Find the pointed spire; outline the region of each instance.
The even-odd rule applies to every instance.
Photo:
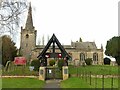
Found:
[[[32,17],[32,9],[31,4],[30,2],[29,7],[28,14],[26,23],[25,28],[27,30],[33,30],[34,29]]]

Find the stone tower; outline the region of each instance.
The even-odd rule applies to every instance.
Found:
[[[27,61],[29,61],[31,57],[31,51],[35,48],[36,42],[36,32],[37,32],[34,27],[33,24],[32,15],[32,11],[31,4],[30,4],[28,12],[28,14],[25,27],[24,30],[21,26],[21,37],[20,48],[20,52],[22,56],[26,57]]]

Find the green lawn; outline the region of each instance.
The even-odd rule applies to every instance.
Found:
[[[117,75],[118,73],[118,66],[114,66],[104,65],[92,65],[90,66],[84,66],[86,67],[81,66],[77,67],[73,66],[69,66],[69,74],[78,74],[76,73],[80,74],[84,72],[88,73],[92,72],[90,73],[99,75],[101,74],[108,75],[112,74],[113,75]],[[3,70],[2,75],[27,75],[25,76],[29,75],[33,75],[37,76],[38,74],[38,72],[36,71],[31,71],[29,70],[29,66],[27,66],[24,68],[21,67],[23,66],[18,66],[16,67],[14,68],[16,69],[12,69],[8,71],[4,71]]]
[[[111,78],[106,78],[104,79],[104,88],[118,88],[118,78],[115,78],[113,79],[113,83],[112,83],[112,79]],[[95,82],[96,82],[95,80],[95,78],[93,78],[91,79],[91,87],[94,88],[96,87],[96,88],[102,88],[103,86],[102,86],[102,79],[101,78],[97,78],[97,82],[95,86]],[[112,84],[113,84],[113,85]]]
[[[3,70],[2,73],[3,77],[5,75],[15,76],[13,75],[20,75],[18,76],[22,75],[27,76],[35,75],[33,76],[38,76],[38,71],[31,71],[29,70],[29,66],[24,67],[22,66],[17,66],[13,68],[10,68],[10,70],[6,71]]]
[[[77,67],[73,66],[69,66],[69,74],[71,75],[76,74],[80,74],[84,73],[84,72],[89,74],[91,71],[91,74],[98,75],[103,75],[101,74],[108,75],[117,75],[118,73],[118,67],[116,66],[110,66],[106,65],[108,66],[102,65],[93,65],[89,66],[84,66],[86,67],[81,66]],[[41,81],[37,79],[29,78],[3,78],[2,82],[3,88],[24,88],[22,87],[27,88],[40,88],[44,86],[45,82]],[[87,81],[79,77],[80,78],[76,77],[70,77],[69,79],[61,82],[61,87],[64,88],[95,88],[95,82],[95,78],[92,78],[92,85],[89,84],[89,77]],[[8,71],[6,72],[2,72],[2,75],[33,75],[38,76],[38,72],[36,71],[29,71],[29,67],[28,66],[24,68],[23,68],[20,66],[18,66],[15,70],[11,69],[8,73]],[[106,78],[104,84],[105,82],[105,88],[111,88],[111,80],[110,78]],[[98,78],[100,79],[97,79],[97,86],[96,86],[97,88],[101,88],[102,86],[102,79]],[[113,88],[117,88],[118,86],[118,79],[114,79],[114,84]]]
[[[0,90],[1,90],[2,86],[2,79],[0,77]]]
[[[2,88],[42,88],[44,86],[45,82],[42,81],[35,78],[2,78]]]
[[[118,73],[118,66],[114,66],[104,65],[92,65],[90,66],[84,66],[86,67],[81,66],[77,67],[73,66],[69,66],[69,73],[72,74],[77,74],[78,73],[79,74],[84,72],[88,73],[92,72],[90,73],[100,75],[102,74],[107,75],[112,75],[110,74],[115,75],[119,74]]]
[[[90,85],[86,83],[86,82],[79,78],[73,77],[75,78],[70,78],[66,80],[61,82],[60,86],[62,87],[60,88],[90,88]]]
[[[98,78],[100,79],[97,79],[96,87],[95,84],[95,78],[92,78],[91,82],[91,86],[88,80],[87,83],[85,80],[80,78],[75,77],[71,77],[73,78],[70,78],[66,80],[61,82],[60,86],[63,88],[102,88],[102,79]],[[111,79],[110,78],[106,78],[104,81],[104,88],[111,88]],[[113,89],[114,88],[118,88],[118,79],[114,79]]]

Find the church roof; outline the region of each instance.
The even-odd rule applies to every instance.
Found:
[[[64,45],[62,46],[66,49],[68,49],[75,48],[70,45]],[[45,46],[46,45],[36,45],[36,48],[43,49]],[[57,45],[56,48],[59,48]],[[49,47],[52,48],[52,46]]]
[[[95,42],[72,42],[71,45],[64,45],[62,46],[66,49],[70,49],[83,50],[97,50],[97,46],[96,46]],[[46,46],[43,45],[37,45],[36,48],[37,50],[37,48],[42,49]],[[58,46],[55,47],[58,48]],[[51,46],[50,48],[52,48]]]
[[[94,43],[96,42],[72,42],[72,46],[76,48],[76,49],[85,50],[96,50],[97,48],[96,44]]]

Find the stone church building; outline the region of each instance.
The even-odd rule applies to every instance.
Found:
[[[44,49],[45,45],[36,45],[36,41],[37,29],[36,31],[33,25],[32,14],[32,9],[30,5],[28,12],[28,14],[26,22],[25,28],[22,28],[21,26],[21,35],[20,50],[21,55],[27,58],[27,61],[33,60],[38,58],[37,57],[42,50]],[[97,48],[97,47],[95,43],[96,42],[84,42],[80,41],[78,42],[71,42],[71,45],[63,45],[63,46],[68,53],[70,54],[72,58],[71,59],[72,62],[77,61],[80,63],[78,64],[82,64],[86,58],[92,58],[93,62],[93,64],[103,64],[103,49],[102,45],[100,49]],[[56,46],[56,52],[60,52],[60,51]],[[51,51],[50,47],[49,50],[46,52],[51,52]]]

